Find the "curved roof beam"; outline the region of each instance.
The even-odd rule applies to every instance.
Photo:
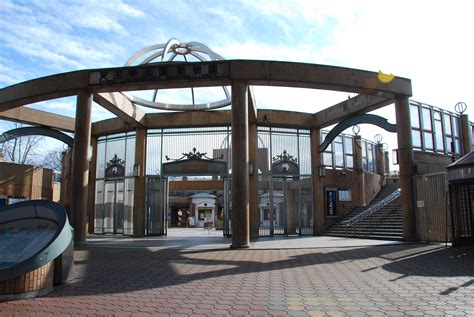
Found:
[[[0,143],[3,143],[15,138],[21,137],[23,136],[38,135],[50,137],[66,143],[69,147],[73,147],[74,139],[68,135],[59,131],[47,128],[39,127],[21,127],[23,128],[18,128],[7,131],[0,135]]]
[[[198,63],[171,63],[156,65],[138,66],[78,71],[54,75],[28,81],[4,88],[0,90],[0,112],[31,103],[56,98],[76,95],[78,90],[89,90],[95,93],[151,89],[217,86],[228,85],[235,80],[244,81],[250,85],[281,86],[320,89],[372,95],[389,99],[397,95],[412,96],[411,80],[399,77],[395,77],[390,83],[383,83],[378,80],[378,73],[360,70],[324,65],[269,61],[237,60],[227,60],[225,61],[213,61]],[[217,71],[211,75],[200,73],[193,73],[193,67],[197,65],[206,66],[202,69],[209,69],[211,65]],[[155,75],[160,67],[167,67],[169,76],[163,79]],[[175,75],[177,67],[184,67],[186,71],[185,76]],[[123,75],[118,79],[117,74]]]

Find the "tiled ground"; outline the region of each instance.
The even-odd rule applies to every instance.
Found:
[[[57,287],[52,294],[41,298],[0,303],[0,315],[102,315],[154,315],[192,316],[227,315],[365,316],[436,315],[474,315],[474,248],[446,248],[442,246],[405,244],[377,246],[293,249],[249,249],[245,250],[163,249],[85,247],[75,253],[76,270],[74,282]]]

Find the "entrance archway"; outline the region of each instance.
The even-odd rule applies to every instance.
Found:
[[[168,235],[168,228],[176,226],[200,228],[210,228],[223,229],[223,236],[230,237],[230,206],[229,202],[230,192],[228,163],[222,160],[223,156],[211,158],[193,148],[190,153],[183,153],[182,157],[162,164],[160,176],[148,176],[147,182],[146,235]],[[208,188],[202,187],[200,192],[193,195],[178,197],[174,197],[170,193],[170,179],[181,178],[180,182],[185,182],[184,188],[195,190],[199,190],[199,186],[192,186],[187,177],[213,177],[208,184]],[[220,197],[211,194],[206,191],[220,192]],[[220,204],[215,203],[220,199]]]

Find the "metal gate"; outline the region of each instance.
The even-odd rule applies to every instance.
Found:
[[[260,187],[259,192],[259,236],[292,235],[313,235],[312,190],[311,185],[311,178],[293,178],[264,175],[260,175],[259,180]]]
[[[123,178],[118,180],[108,180],[102,183],[103,187],[97,189],[95,206],[94,225],[94,234],[126,234],[129,232],[124,232],[124,227],[125,217],[130,215],[125,215],[124,196],[125,182]]]
[[[167,235],[168,217],[168,209],[169,211],[168,202],[169,192],[168,179],[165,177],[147,177],[147,198],[146,221],[146,235],[161,235],[159,236]]]
[[[451,240],[450,221],[448,203],[448,188],[447,184],[446,173],[434,173],[432,174],[420,175],[414,177],[416,197],[416,204],[417,236],[420,241],[428,241],[445,242]]]

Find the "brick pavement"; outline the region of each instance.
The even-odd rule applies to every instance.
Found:
[[[56,287],[52,294],[40,298],[0,303],[0,316],[30,315],[163,316],[256,315],[329,316],[474,315],[474,248],[445,248],[440,245],[397,245],[332,248],[254,250],[211,250],[163,249],[152,251],[142,248],[132,249],[85,247],[75,252],[75,281]]]

